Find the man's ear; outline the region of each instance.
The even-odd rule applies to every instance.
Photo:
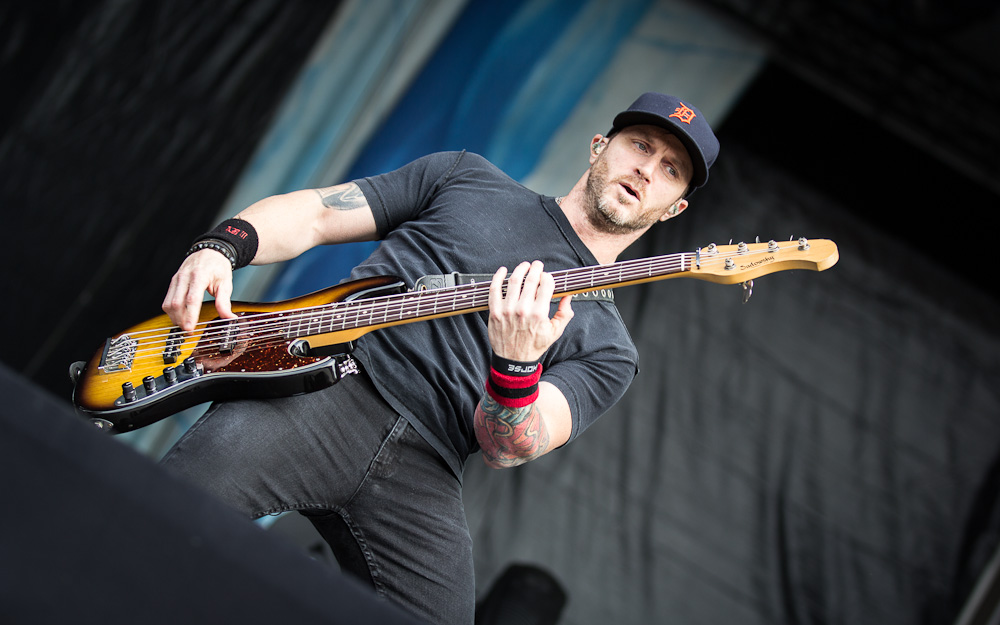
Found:
[[[665,221],[679,215],[687,208],[689,204],[687,200],[682,198],[669,207],[661,217],[659,221]]]
[[[590,149],[589,160],[592,165],[600,153],[604,148],[607,143],[607,139],[602,135],[598,134],[595,135],[590,144]]]

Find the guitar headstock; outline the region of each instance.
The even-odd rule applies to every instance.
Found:
[[[839,252],[835,242],[825,239],[809,240],[802,238],[795,241],[759,243],[717,246],[712,244],[695,252],[690,268],[690,277],[722,284],[736,284],[779,271],[794,269],[822,271],[836,264],[839,258]]]

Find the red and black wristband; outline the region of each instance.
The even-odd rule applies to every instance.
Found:
[[[258,248],[258,236],[252,224],[244,220],[233,218],[222,222],[212,230],[198,237],[194,242],[188,252],[189,255],[202,249],[212,249],[224,255],[230,260],[233,270],[249,265],[255,256]]]
[[[491,398],[501,405],[510,408],[519,408],[527,406],[535,402],[538,396],[538,385],[542,371],[542,366],[540,362],[529,362],[515,361],[500,357],[494,353],[491,358],[491,368],[486,385],[486,391]]]

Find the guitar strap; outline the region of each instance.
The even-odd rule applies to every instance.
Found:
[[[493,274],[463,274],[456,271],[448,274],[426,275],[417,280],[413,287],[414,291],[451,287],[467,284],[490,282]],[[573,294],[572,302],[587,301],[603,301],[614,303],[614,294],[612,289],[601,289],[599,290]]]

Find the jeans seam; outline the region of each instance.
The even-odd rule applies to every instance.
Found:
[[[327,511],[340,512],[341,507],[319,502],[302,502],[300,503],[293,503],[272,507],[259,512],[255,511],[251,514],[251,519],[258,519],[265,516],[281,514],[287,512],[310,510],[322,510]]]
[[[348,509],[355,500],[372,477],[378,467],[387,461],[382,458],[391,444],[397,443],[402,436],[408,423],[403,417],[399,416],[390,432],[383,441],[358,486],[342,507],[336,507],[333,511],[341,517],[357,543],[368,565],[370,575],[377,594],[382,597],[387,597],[387,592],[381,580],[381,572],[374,554],[370,549],[362,531],[354,522]]]
[[[351,505],[368,482],[376,468],[385,463],[382,459],[383,454],[391,443],[398,442],[408,424],[404,418],[400,416],[397,420],[389,434],[384,439],[370,464],[355,490],[345,502],[343,508],[345,509]]]
[[[387,591],[381,579],[381,572],[377,562],[373,553],[369,547],[364,535],[360,529],[354,522],[350,514],[346,510],[342,509],[335,512],[340,515],[362,553],[368,566],[370,576],[377,595],[383,598],[387,598]]]
[[[298,511],[310,509],[327,510],[341,517],[365,558],[376,593],[385,599],[387,591],[381,579],[381,572],[374,554],[371,550],[363,533],[354,521],[348,509],[357,498],[378,468],[389,461],[384,457],[390,445],[398,442],[405,432],[408,422],[399,415],[390,432],[384,439],[365,473],[355,490],[342,506],[313,502],[303,502],[292,504],[285,504],[267,509],[255,515],[255,518],[292,511]]]

